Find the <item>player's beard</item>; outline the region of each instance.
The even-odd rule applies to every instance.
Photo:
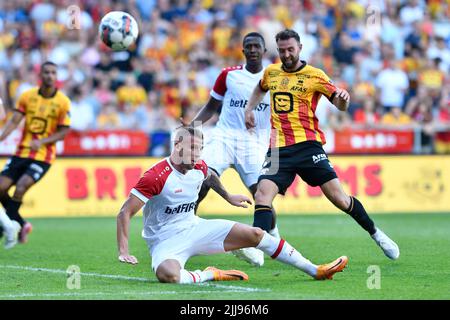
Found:
[[[43,79],[43,87],[46,88],[54,88],[55,86],[55,81],[52,79]]]
[[[294,56],[288,60],[283,59],[282,62],[283,64],[286,69],[291,69],[295,67],[300,59],[301,58],[297,55],[298,56]]]

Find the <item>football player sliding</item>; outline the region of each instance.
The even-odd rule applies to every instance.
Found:
[[[144,223],[142,235],[146,242],[152,259],[152,268],[161,283],[197,283],[211,281],[248,280],[248,275],[238,270],[221,270],[214,267],[208,267],[203,270],[188,271],[184,268],[187,261],[191,256],[216,254],[248,247],[256,247],[274,259],[297,268],[317,280],[331,279],[335,273],[343,270],[348,262],[347,256],[342,256],[330,263],[322,265],[316,265],[304,257],[284,239],[277,239],[262,229],[224,219],[204,219],[196,216],[194,210],[202,184],[206,184],[233,206],[246,208],[252,201],[246,196],[229,194],[222,185],[219,178],[200,157],[203,146],[203,132],[198,128],[183,126],[176,130],[173,150],[169,157],[162,160],[146,171],[131,191],[128,198],[123,205],[117,217],[117,234],[118,258],[120,262],[135,264],[139,261],[130,252],[128,243],[130,219],[143,207]]]

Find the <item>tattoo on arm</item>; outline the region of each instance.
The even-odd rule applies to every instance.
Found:
[[[228,201],[228,197],[229,195],[228,193],[221,182],[219,177],[213,170],[209,169],[209,176],[205,182],[205,183],[223,198]]]

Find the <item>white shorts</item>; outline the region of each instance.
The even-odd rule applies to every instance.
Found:
[[[205,146],[202,154],[202,158],[208,166],[216,171],[220,176],[227,169],[231,167],[235,168],[247,188],[257,183],[268,148],[267,144],[259,142],[257,139],[240,138],[233,135],[226,136],[222,131],[216,131]]]
[[[236,222],[222,219],[206,219],[198,218],[199,222],[191,228],[183,231],[166,240],[157,243],[152,246],[147,242],[150,252],[152,260],[152,268],[154,273],[163,261],[170,259],[178,260],[182,269],[190,257],[198,255],[206,255],[220,253],[224,253],[224,241],[232,228]]]

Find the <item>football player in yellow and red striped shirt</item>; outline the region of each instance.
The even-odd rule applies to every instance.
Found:
[[[347,195],[343,190],[338,178],[322,146],[326,142],[325,137],[319,126],[318,120],[315,113],[320,96],[324,96],[341,111],[347,111],[350,100],[350,95],[346,90],[337,88],[323,71],[308,64],[300,59],[300,54],[302,47],[299,36],[294,30],[285,30],[278,33],[275,38],[281,63],[269,65],[265,70],[263,77],[255,88],[246,109],[245,119],[247,129],[255,128],[255,116],[253,111],[268,90],[270,92],[272,133],[271,138],[271,146],[268,151],[258,182],[257,191],[255,195],[255,207],[254,226],[258,226],[267,231],[272,223],[272,211],[271,204],[277,193],[284,194],[298,174],[309,186],[319,186],[328,199],[338,208],[350,215],[358,224],[368,232],[389,258],[396,260],[399,256],[399,247],[376,226],[366,212],[363,206],[355,197]]]
[[[26,242],[28,233],[32,231],[32,226],[20,216],[19,211],[23,197],[30,187],[40,180],[48,170],[55,159],[56,151],[56,142],[63,139],[69,130],[70,122],[70,101],[68,97],[56,88],[57,72],[57,65],[51,62],[46,62],[41,65],[40,75],[41,85],[24,92],[19,98],[13,115],[6,124],[0,136],[0,141],[4,140],[20,123],[24,119],[25,121],[21,139],[17,147],[16,153],[8,160],[0,175],[0,201],[4,207],[9,218],[18,222],[21,226],[19,237],[20,242]],[[14,185],[16,186],[13,196],[9,197],[8,190]]]

